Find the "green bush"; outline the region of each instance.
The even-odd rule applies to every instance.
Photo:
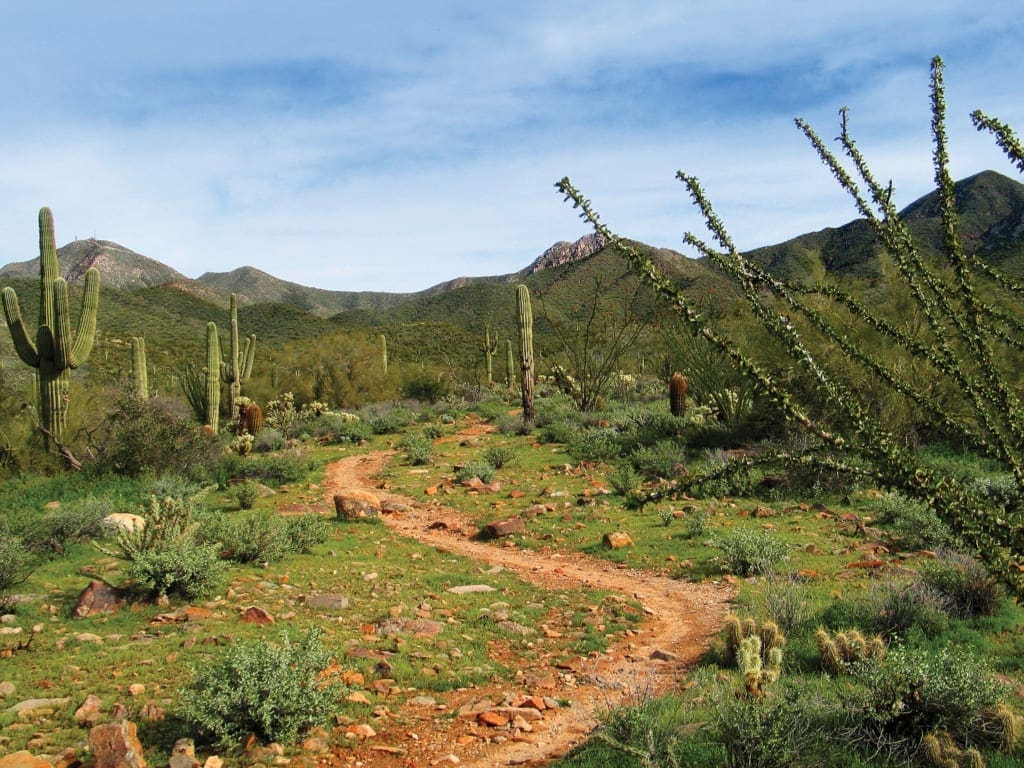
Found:
[[[338,683],[321,675],[331,661],[329,655],[321,646],[319,629],[312,629],[294,646],[284,634],[280,646],[261,641],[231,646],[208,666],[195,673],[192,683],[181,695],[181,716],[199,731],[225,745],[234,744],[251,733],[266,742],[293,743],[305,730],[326,724],[339,705],[342,689]]]
[[[332,526],[329,520],[316,514],[308,514],[285,518],[287,525],[287,533],[290,543],[289,548],[291,552],[306,554],[310,553],[314,547],[326,541],[329,537],[332,530]]]
[[[938,559],[927,564],[921,571],[921,578],[924,584],[940,593],[948,603],[948,610],[952,616],[963,619],[983,615],[990,615],[996,611],[1003,599],[1003,591],[1000,584],[979,561],[967,555],[951,551],[941,552]]]
[[[500,469],[514,460],[516,457],[514,450],[506,446],[496,445],[487,449],[483,455],[484,460],[496,469]]]
[[[495,477],[495,468],[487,462],[471,461],[458,468],[455,478],[459,482],[465,482],[475,477],[485,483],[493,481]]]
[[[81,500],[62,504],[59,508],[45,511],[41,516],[34,515],[24,520],[19,532],[24,546],[33,552],[47,558],[62,557],[69,546],[100,537],[104,534],[103,519],[116,510],[111,500],[89,496]]]
[[[625,497],[632,493],[641,487],[643,479],[633,468],[629,463],[623,463],[618,465],[608,478],[613,490],[619,495]]]
[[[372,426],[364,420],[351,414],[329,412],[321,415],[309,428],[311,435],[319,440],[331,443],[359,443],[370,438],[374,433]]]
[[[380,435],[397,433],[414,421],[416,415],[411,410],[403,406],[395,405],[376,406],[370,410],[368,421],[370,428],[374,434]]]
[[[254,437],[253,450],[258,453],[268,453],[279,450],[283,447],[285,442],[283,434],[279,430],[269,427],[265,427]]]
[[[838,630],[854,627],[871,634],[880,634],[889,639],[905,639],[910,635],[917,634],[926,637],[935,637],[949,628],[949,601],[937,590],[919,580],[912,579],[891,583],[873,583],[865,595],[860,597],[834,601],[824,612],[823,620],[830,629]]]
[[[0,536],[0,594],[25,581],[31,574],[37,564],[38,559],[19,537],[5,533]]]
[[[617,457],[620,453],[617,430],[609,427],[593,427],[595,428],[575,429],[566,443],[566,450],[568,454],[578,461],[606,461]]]
[[[715,739],[724,748],[726,755],[724,765],[728,768],[789,768],[798,763],[807,722],[799,717],[797,709],[787,700],[780,698],[757,699],[747,696],[737,696],[732,690],[724,689],[718,692],[712,727]]]
[[[960,744],[980,744],[993,729],[986,716],[998,703],[1002,691],[985,664],[962,648],[948,646],[936,652],[919,649],[893,647],[882,662],[860,666],[857,677],[865,687],[863,697],[850,708],[852,722],[858,723],[857,736],[866,750],[902,755],[912,755],[918,750],[921,740],[926,734],[936,730],[946,730]]]
[[[313,462],[307,454],[297,451],[292,451],[287,453],[261,456],[252,456],[244,457],[225,453],[221,462],[220,472],[223,479],[250,479],[274,487],[303,480],[313,467]]]
[[[683,450],[679,444],[671,440],[661,440],[654,444],[636,449],[629,457],[633,467],[649,479],[673,479],[685,473],[684,456]]]
[[[430,462],[434,453],[434,445],[432,439],[427,436],[423,431],[413,432],[406,435],[402,443],[402,448],[406,458],[409,463],[415,465],[422,465]]]
[[[288,534],[288,525],[284,517],[270,513],[253,512],[245,514],[206,515],[198,534],[199,540],[205,544],[219,544],[219,550],[222,556],[239,563],[275,562],[280,560],[291,551],[291,540]]]
[[[693,539],[698,538],[706,533],[711,517],[709,512],[703,508],[698,508],[687,513],[684,521],[683,536],[687,539]]]
[[[788,557],[786,545],[767,532],[741,528],[715,538],[710,544],[722,551],[727,571],[740,576],[765,575],[771,573],[778,564]]]
[[[878,516],[877,522],[888,526],[895,542],[905,550],[935,549],[951,545],[955,541],[952,532],[937,516],[933,510],[924,503],[912,500],[897,494],[888,494],[877,502]]]
[[[234,486],[234,494],[241,510],[251,510],[259,496],[260,489],[259,484],[250,480],[246,480]]]

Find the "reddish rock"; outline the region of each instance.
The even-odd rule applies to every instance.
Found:
[[[95,726],[89,732],[89,746],[93,755],[95,768],[145,768],[146,764],[141,743],[138,738],[135,723],[125,720],[117,723]]]
[[[604,534],[603,539],[603,545],[608,548],[613,549],[617,549],[632,546],[634,543],[631,538],[626,532],[616,531]]]
[[[509,718],[493,710],[489,710],[476,715],[477,722],[488,727],[500,728],[506,726],[509,722]]]
[[[525,532],[525,523],[520,517],[513,517],[487,524],[485,529],[486,533],[489,537],[500,537],[507,536],[512,534]]]
[[[381,514],[382,509],[380,500],[373,494],[362,490],[351,489],[342,491],[334,496],[334,500],[337,517],[348,520],[377,516]]]
[[[244,611],[241,615],[241,621],[245,623],[255,624],[261,626],[271,625],[275,623],[273,616],[263,609],[255,606],[251,606]]]
[[[102,614],[115,613],[124,605],[125,599],[124,591],[110,586],[98,580],[94,580],[79,594],[72,612],[73,617],[82,618]]]
[[[74,719],[78,724],[86,727],[90,727],[96,724],[100,718],[100,709],[102,705],[101,699],[97,695],[89,694],[81,705],[74,713]]]
[[[33,756],[28,750],[22,750],[0,758],[0,768],[52,768],[50,762],[42,758]]]

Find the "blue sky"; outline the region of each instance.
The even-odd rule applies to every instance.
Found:
[[[249,265],[298,283],[339,290],[415,291],[458,276],[508,273],[523,267],[556,240],[573,240],[588,231],[551,186],[567,174],[618,232],[659,246],[680,249],[682,232],[701,227],[673,173],[679,169],[698,175],[741,248],[756,247],[852,219],[855,211],[792,125],[796,116],[807,118],[824,138],[836,135],[838,107],[850,107],[852,131],[881,179],[893,178],[900,206],[931,189],[928,95],[929,60],[937,53],[945,59],[953,171],[958,178],[988,168],[1015,174],[988,138],[973,131],[968,112],[979,107],[1024,131],[1024,17],[1017,2],[862,2],[835,7],[819,2],[518,2],[333,2],[244,0],[161,3],[39,1],[5,5],[0,26],[0,264],[36,256],[35,211],[44,204],[54,208],[59,243],[90,236],[116,241],[192,276]]]

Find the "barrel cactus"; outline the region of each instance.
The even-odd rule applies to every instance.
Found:
[[[687,379],[681,374],[677,372],[672,375],[670,379],[670,410],[672,415],[676,417],[681,417],[685,414],[688,385]]]

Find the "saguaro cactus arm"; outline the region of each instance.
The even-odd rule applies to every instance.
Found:
[[[27,365],[34,368],[39,366],[39,355],[36,345],[29,336],[22,317],[17,296],[13,288],[5,287],[2,293],[2,301],[5,317],[15,349],[20,359]]]
[[[77,368],[87,360],[95,340],[95,332],[97,323],[99,288],[99,273],[94,269],[89,269],[86,273],[78,330],[68,358],[71,368]]]

